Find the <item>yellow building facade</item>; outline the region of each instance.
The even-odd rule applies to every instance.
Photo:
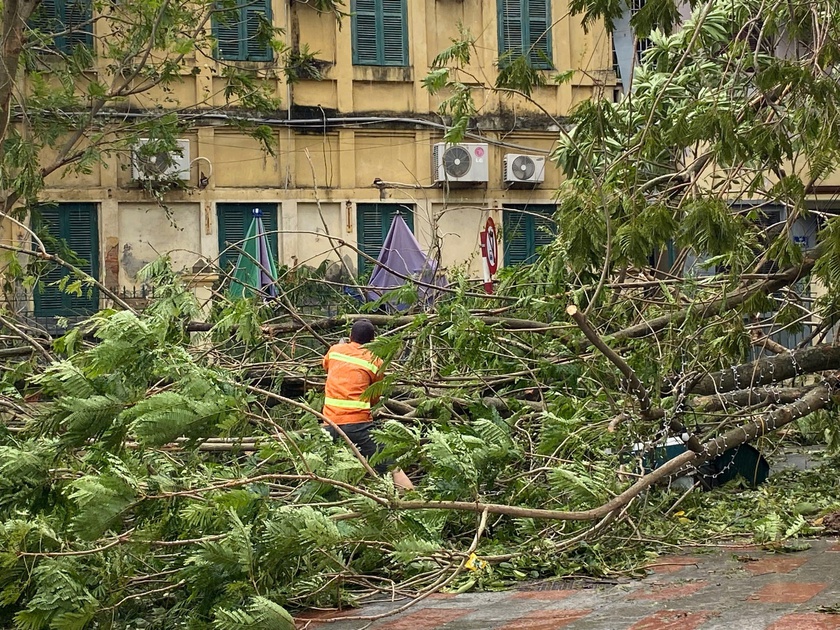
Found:
[[[88,175],[49,178],[43,198],[89,218],[74,238],[91,238],[92,273],[113,291],[138,286],[137,270],[161,254],[169,253],[176,269],[190,273],[202,261],[218,261],[228,244],[239,239],[251,208],[260,207],[267,225],[278,232],[274,242],[280,264],[315,266],[341,256],[353,272],[368,264],[358,248],[374,256],[395,210],[405,215],[422,247],[438,255],[444,269],[460,265],[480,277],[479,233],[489,216],[500,226],[506,263],[525,261],[540,243],[555,190],[560,182],[558,170],[546,160],[543,181],[510,184],[513,162],[519,155],[546,159],[573,105],[591,97],[612,97],[615,82],[609,35],[599,27],[584,30],[564,0],[347,0],[353,15],[340,20],[297,0],[263,0],[254,4],[273,25],[283,28],[289,46],[307,45],[314,54],[323,78],[287,83],[278,61],[249,58],[248,45],[222,33],[217,59],[197,55],[186,61],[183,81],[169,88],[165,103],[190,112],[190,130],[184,134],[184,190],[170,190],[163,195],[170,217],[137,179],[130,155],[113,155]],[[473,82],[477,111],[467,139],[472,165],[467,175],[482,180],[465,185],[451,179],[440,161],[445,122],[436,112],[445,94],[432,96],[422,84],[436,55],[458,37],[463,28],[475,38],[473,57],[460,79]],[[269,126],[276,145],[276,155],[266,154],[255,140],[226,123],[232,112],[224,97],[223,64],[245,67],[268,84],[283,106],[276,115],[255,121]],[[545,68],[546,85],[535,89],[530,98],[486,88],[496,82],[500,53],[529,47],[535,64]],[[143,109],[164,101],[161,94],[138,96],[131,103],[131,116],[143,116]],[[572,80],[558,85],[550,80],[555,73],[575,70]],[[44,315],[60,307],[55,304],[40,309]]]

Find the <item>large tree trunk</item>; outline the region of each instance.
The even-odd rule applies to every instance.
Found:
[[[801,375],[840,368],[840,347],[836,346],[821,345],[790,353],[763,359],[706,375],[690,389],[691,394],[707,395],[751,388],[757,386],[776,383]]]
[[[6,0],[3,6],[2,17],[2,48],[0,64],[0,164],[5,163],[4,144],[11,122],[12,97],[14,93],[17,80],[21,54],[23,50],[24,34],[26,24],[41,0]],[[7,183],[2,181],[2,195],[7,194]]]

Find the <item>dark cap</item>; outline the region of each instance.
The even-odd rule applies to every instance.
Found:
[[[363,318],[355,321],[351,329],[350,340],[363,345],[373,340],[375,336],[375,328],[371,321]]]

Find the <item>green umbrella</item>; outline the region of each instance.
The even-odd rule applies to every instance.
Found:
[[[232,274],[233,278],[229,291],[229,295],[234,298],[241,298],[253,295],[264,297],[276,297],[278,292],[276,284],[277,274],[277,269],[261,216],[262,212],[258,207],[252,210],[253,218],[243,242],[238,245],[241,249],[237,262]]]

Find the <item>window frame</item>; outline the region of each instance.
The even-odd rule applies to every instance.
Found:
[[[385,28],[384,23],[385,17],[384,0],[362,0],[374,4],[372,13],[375,20],[376,51],[375,60],[361,54],[358,37],[359,33],[358,19],[360,14],[357,9],[359,0],[351,0],[351,27],[352,65],[359,66],[410,67],[407,0],[390,0],[400,2],[401,28],[401,40],[402,48],[400,61],[389,61],[389,56],[385,48]],[[362,15],[371,16],[371,10],[362,11]]]
[[[499,63],[505,66],[505,60],[510,53],[517,49],[508,45],[506,34],[505,6],[506,2],[519,1],[521,29],[520,53],[527,59],[532,68],[540,70],[553,70],[555,66],[553,56],[552,33],[552,0],[497,0],[497,23]],[[545,3],[546,25],[544,36],[541,40],[545,40],[545,47],[543,51],[547,59],[534,59],[531,55],[530,20],[531,5],[536,2]]]

